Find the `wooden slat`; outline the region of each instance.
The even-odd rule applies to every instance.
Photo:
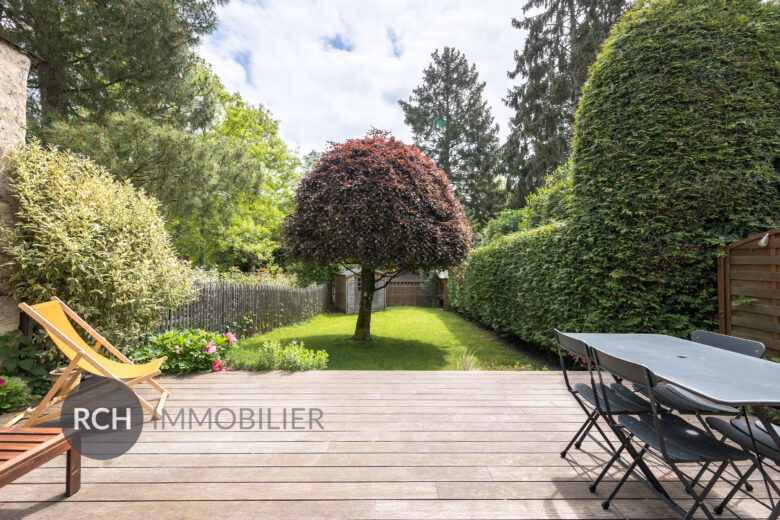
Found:
[[[729,262],[734,265],[780,265],[780,256],[766,256],[744,255],[733,255],[729,257]]]

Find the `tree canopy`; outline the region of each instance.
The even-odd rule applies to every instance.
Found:
[[[28,1],[20,0],[3,0],[0,4],[0,34],[36,56],[29,78],[28,114],[29,128],[36,135],[39,128],[58,120],[88,117],[99,121],[111,113],[133,110],[156,119],[172,119],[191,127],[202,127],[211,119],[212,101],[209,82],[200,69],[198,59],[192,51],[200,37],[214,30],[216,19],[214,9],[225,0],[73,0],[64,3],[57,0]]]
[[[285,243],[293,257],[321,264],[347,263],[362,266],[362,290],[356,338],[369,339],[370,313],[375,285],[373,274],[375,270],[394,271],[428,270],[456,265],[466,257],[469,251],[472,234],[446,175],[435,163],[414,147],[405,144],[385,132],[374,130],[362,139],[352,139],[340,144],[333,144],[321,157],[312,171],[302,179],[296,193],[294,211],[284,220],[283,229]]]

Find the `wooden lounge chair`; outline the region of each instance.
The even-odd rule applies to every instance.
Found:
[[[57,347],[70,361],[64,372],[37,406],[17,415],[5,426],[11,426],[23,420],[22,426],[30,427],[59,417],[60,409],[50,410],[56,405],[62,402],[65,396],[78,386],[81,374],[85,371],[94,375],[123,381],[127,386],[133,386],[146,381],[162,394],[156,408],[138,395],[141,406],[159,420],[166,399],[171,394],[152,378],[160,374],[160,366],[168,357],[163,357],[145,364],[134,364],[125,356],[92,328],[63,302],[55,297],[50,301],[30,306],[21,302],[19,307],[46,330],[49,336]],[[75,330],[69,321],[69,317],[97,341],[94,347],[90,347]],[[103,346],[120,361],[114,361],[96,352]]]
[[[81,456],[80,451],[80,432],[76,430],[71,431],[66,435],[60,428],[0,428],[0,488],[60,455],[67,452],[66,481],[66,495],[71,496],[79,490],[80,486]]]

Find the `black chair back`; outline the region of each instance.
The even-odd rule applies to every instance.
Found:
[[[766,350],[765,345],[758,341],[735,337],[702,330],[695,330],[691,336],[691,341],[708,345],[713,347],[754,357],[759,358],[763,356]]]
[[[559,347],[564,349],[583,358],[590,358],[587,345],[582,341],[567,335],[555,329],[556,340]]]
[[[576,393],[569,380],[566,361],[563,352],[564,351],[574,354],[583,358],[590,372],[591,366],[590,353],[587,344],[566,334],[554,329],[558,350],[559,358],[566,386],[571,393]]]

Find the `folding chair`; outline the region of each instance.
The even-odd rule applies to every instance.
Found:
[[[616,449],[597,422],[605,399],[610,402],[610,407],[614,410],[620,410],[620,414],[637,414],[649,411],[649,403],[621,386],[617,381],[609,388],[601,389],[594,384],[589,349],[586,344],[555,329],[558,352],[565,383],[567,388],[588,417],[561,453],[561,457],[565,458],[572,445],[580,450],[581,444],[592,428],[596,428],[610,449],[611,459],[602,469],[601,473],[590,485],[591,492],[595,492],[596,488],[614,463],[619,457],[623,449],[622,445]],[[563,351],[579,356],[586,363],[591,379],[591,384],[577,383],[572,385],[569,379],[566,363]]]
[[[775,473],[780,472],[780,449],[770,435],[765,424],[761,422],[750,423],[741,419],[732,419],[729,423],[719,418],[712,417],[707,419],[708,424],[714,429],[746,450],[755,453],[756,459],[753,464],[744,474],[730,492],[714,510],[716,514],[722,514],[723,510],[739,489],[757,469],[761,468],[770,501],[770,506],[772,513],[769,518],[773,520],[780,516],[780,488],[767,473],[767,462],[774,464],[773,469]],[[770,424],[777,434],[780,435],[780,427]],[[777,498],[772,498],[771,486]]]
[[[19,307],[44,328],[56,346],[70,361],[66,369],[39,404],[33,409],[29,409],[13,418],[6,426],[11,426],[23,420],[23,426],[29,427],[46,422],[60,416],[60,409],[52,410],[54,406],[62,402],[66,395],[78,386],[82,372],[87,372],[94,375],[124,381],[127,386],[133,386],[143,382],[149,383],[162,394],[156,408],[138,395],[140,405],[159,420],[166,399],[171,394],[152,378],[160,374],[160,367],[167,357],[160,358],[145,364],[134,364],[116,348],[100,335],[63,302],[55,297],[50,301],[30,306],[21,302]],[[90,347],[75,330],[67,317],[72,319],[97,341],[94,347]],[[103,356],[97,352],[103,346],[119,360],[118,362]]]
[[[739,417],[741,412],[737,409],[712,403],[674,385],[670,384],[654,389],[654,397],[659,404],[678,413],[694,415],[702,426],[710,435],[714,434],[702,415],[711,415]],[[764,344],[758,341],[741,338],[700,330],[696,330],[691,335],[691,341],[707,345],[716,348],[759,358],[763,356],[766,350]],[[693,481],[695,485],[708,469],[710,465],[705,463]],[[737,479],[742,480],[742,473],[736,465],[731,465]],[[640,385],[634,386],[642,395],[647,395],[646,390]],[[752,485],[745,479],[744,484],[747,491],[752,491]]]
[[[605,389],[602,371],[606,371],[625,380],[640,384],[651,391],[647,392],[652,412],[635,416],[620,414],[616,418],[611,409],[609,401],[605,401],[606,413],[610,421],[629,434],[619,436],[622,442],[636,442],[640,448],[627,470],[610,495],[602,504],[604,509],[608,509],[612,501],[645,455],[651,455],[667,464],[683,485],[695,504],[685,513],[684,520],[690,519],[700,507],[709,520],[715,519],[703,502],[730,462],[753,459],[750,454],[716,439],[703,430],[692,425],[679,416],[663,411],[656,401],[653,390],[657,389],[662,382],[658,377],[645,367],[607,354],[592,348],[591,353],[599,375],[599,385]],[[689,463],[714,463],[720,463],[713,476],[700,493],[695,491],[693,480],[682,471],[679,465]]]

